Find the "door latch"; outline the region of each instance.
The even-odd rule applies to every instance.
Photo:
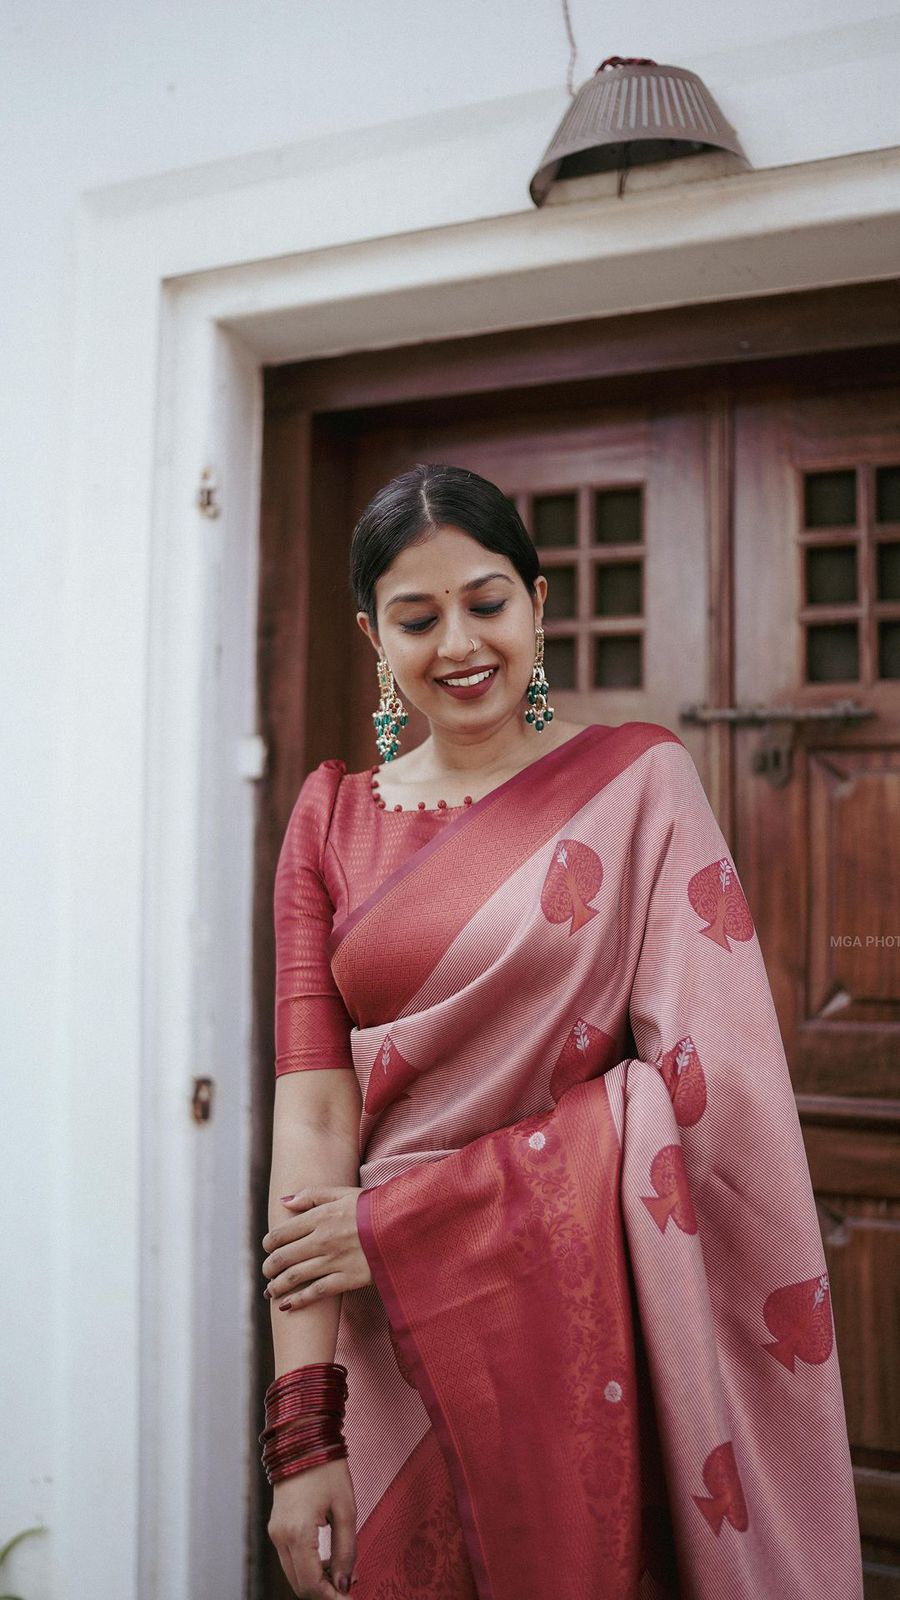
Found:
[[[784,787],[791,779],[796,729],[806,723],[857,723],[877,715],[874,708],[862,706],[848,698],[827,704],[796,707],[786,706],[747,705],[728,707],[711,707],[695,704],[683,708],[680,714],[683,721],[694,723],[728,722],[734,725],[756,724],[763,728],[763,736],[752,757],[752,769],[765,777],[774,788]]]

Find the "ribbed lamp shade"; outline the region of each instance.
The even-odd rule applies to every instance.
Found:
[[[748,161],[737,136],[701,79],[691,71],[639,58],[612,57],[603,62],[593,77],[580,87],[540,163],[529,187],[535,206],[541,206],[555,180],[661,161],[713,150],[726,150]]]

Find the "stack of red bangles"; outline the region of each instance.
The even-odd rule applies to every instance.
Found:
[[[347,1456],[347,1447],[341,1432],[347,1391],[347,1367],[333,1362],[321,1362],[306,1365],[277,1377],[267,1388],[265,1397],[266,1425],[258,1438],[263,1447],[262,1460],[270,1484],[302,1470]]]

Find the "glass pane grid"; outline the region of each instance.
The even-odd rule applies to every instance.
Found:
[[[644,617],[643,522],[643,484],[603,485],[581,483],[510,495],[540,554],[548,588],[544,609],[545,659],[551,690],[588,692],[597,688],[633,688],[642,686]]]
[[[875,566],[870,557],[875,494],[871,469],[866,464],[808,468],[800,473],[801,601],[797,619],[804,632],[803,645],[806,682],[812,684],[859,685],[872,683],[878,658],[890,664],[892,648],[876,639],[876,621],[872,606],[879,589]],[[882,507],[893,504],[892,497],[900,487],[900,473],[896,480],[884,476],[879,485]],[[889,557],[887,568],[879,573],[889,587],[894,580]]]

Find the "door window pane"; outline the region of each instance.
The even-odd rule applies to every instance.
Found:
[[[809,682],[833,682],[854,681],[858,679],[858,631],[855,623],[817,624],[807,629],[807,678]]]
[[[642,614],[642,564],[638,562],[630,563],[603,563],[595,568],[594,614],[598,616],[633,616]]]
[[[878,643],[879,659],[878,676],[883,679],[900,679],[900,621],[886,620],[880,623]]]
[[[640,687],[642,683],[641,658],[641,635],[610,635],[597,637],[594,642],[594,687],[602,688]]]
[[[852,545],[808,547],[806,551],[807,604],[831,604],[856,601],[857,597],[857,578],[856,547]]]
[[[900,523],[900,466],[893,465],[876,468],[876,519],[878,523]]]
[[[882,600],[893,600],[900,599],[900,543],[882,543],[877,546],[877,599]]]
[[[807,528],[826,526],[854,526],[856,522],[856,475],[853,469],[807,473],[804,479],[804,521]]]
[[[594,541],[601,544],[641,542],[643,536],[642,515],[642,496],[640,487],[596,491],[594,506]]]
[[[532,536],[536,547],[549,547],[572,546],[577,543],[577,502],[575,494],[536,495],[533,502],[533,525]]]

